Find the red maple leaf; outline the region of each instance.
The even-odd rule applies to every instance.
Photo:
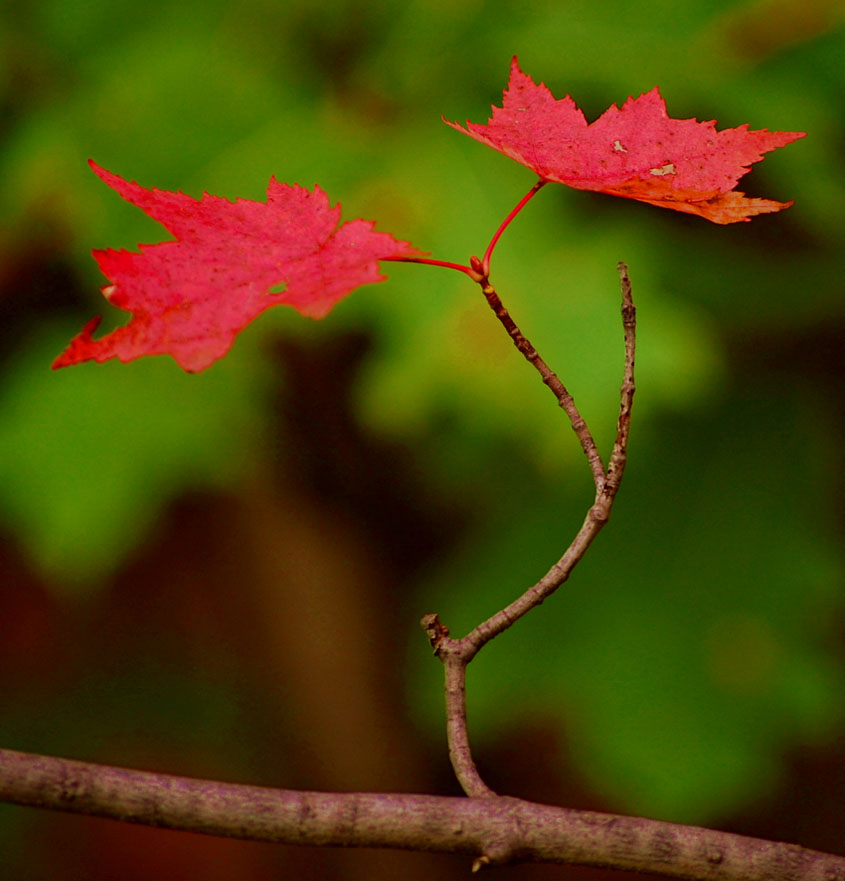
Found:
[[[792,204],[747,197],[733,187],[765,153],[805,136],[799,132],[749,131],[747,125],[721,131],[715,130],[715,121],[678,120],[668,117],[665,104],[656,87],[636,99],[629,97],[620,109],[614,104],[590,125],[569,95],[557,101],[545,84],[538,85],[521,71],[514,56],[502,108],[495,107],[487,125],[467,122],[467,127],[445,120],[448,124],[529,167],[544,180],[558,182],[577,189],[590,190],[643,201],[653,205],[699,215],[720,225],[749,219],[754,215],[782,210]]]
[[[313,192],[299,186],[283,184],[271,177],[265,203],[241,199],[232,202],[206,193],[199,201],[181,193],[147,190],[89,162],[93,170],[121,196],[164,225],[177,240],[153,245],[140,245],[140,252],[110,250],[94,251],[95,259],[112,284],[102,289],[110,303],[133,314],[128,324],[97,340],[92,338],[101,318],[92,319],[53,363],[53,369],[93,359],[100,362],[115,357],[125,362],[145,355],[169,353],[186,371],[201,371],[229,351],[236,334],[264,310],[284,303],[313,318],[322,318],[338,301],[360,285],[382,281],[377,260],[419,254],[410,244],[373,230],[374,223],[358,219],[339,225],[340,205],[330,207],[327,195],[317,185]]]

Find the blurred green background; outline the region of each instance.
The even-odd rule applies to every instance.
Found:
[[[106,305],[90,249],[160,241],[164,230],[108,189],[88,170],[87,158],[148,187],[262,200],[269,177],[326,190],[348,218],[362,217],[442,259],[466,263],[535,180],[529,170],[449,129],[439,119],[485,121],[505,86],[511,57],[560,97],[570,92],[589,118],[658,84],[672,116],[810,134],[759,164],[739,185],[750,195],[796,202],[788,211],[727,227],[636,203],[549,185],[518,218],[496,248],[492,280],[521,327],[574,394],[605,452],[612,441],[622,361],[616,261],[628,262],[639,314],[638,388],[628,471],[612,521],[561,593],[481,653],[469,671],[470,726],[480,765],[495,789],[532,799],[733,828],[845,853],[842,559],[843,307],[843,7],[824,0],[557,2],[271,0],[154,2],[42,0],[0,8],[0,746],[294,788],[454,791],[443,739],[441,674],[416,621],[433,610],[459,635],[533,584],[566,547],[591,500],[591,477],[564,417],[463,275],[435,268],[386,263],[387,283],[360,289],[317,324],[283,308],[264,314],[208,372],[187,376],[167,357],[49,371],[51,361],[90,316],[106,312],[106,328],[125,319]],[[323,853],[228,842],[0,808],[0,861],[17,879],[275,878],[451,878],[467,870],[463,859],[407,854]],[[523,866],[511,878],[559,877],[559,870]]]

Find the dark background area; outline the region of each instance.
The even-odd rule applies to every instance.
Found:
[[[231,353],[203,374],[187,376],[167,357],[49,371],[51,361],[94,313],[113,328],[125,319],[105,303],[91,249],[160,241],[164,231],[91,175],[87,159],[149,187],[262,200],[269,177],[326,189],[332,202],[444,260],[467,262],[534,181],[531,172],[444,126],[439,118],[484,122],[505,85],[511,57],[559,97],[570,93],[589,118],[659,84],[671,116],[809,134],[770,156],[739,184],[747,194],[796,203],[785,212],[726,227],[636,203],[548,185],[507,231],[494,255],[493,282],[524,331],[573,392],[605,452],[612,442],[623,356],[615,263],[628,262],[639,314],[638,388],[628,470],[612,521],[561,593],[485,649],[469,670],[470,729],[482,774],[497,791],[543,802],[692,822],[845,853],[842,570],[843,442],[843,15],[835,2],[466,2],[39,2],[0,10],[0,746],[127,766],[290,788],[458,793],[445,752],[441,673],[417,621],[433,610],[460,635],[534,583],[564,551],[591,500],[591,477],[564,417],[466,279],[443,269],[386,264],[387,283],[359,289],[320,323],[272,309],[239,336]],[[463,858],[387,852],[314,850],[240,843],[0,805],[0,871],[18,880],[463,878],[470,866]],[[528,866],[490,871],[509,878],[610,877],[608,872]]]

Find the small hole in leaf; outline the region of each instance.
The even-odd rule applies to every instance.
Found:
[[[271,286],[268,290],[268,294],[280,294],[285,290],[286,286],[286,282],[282,282]]]

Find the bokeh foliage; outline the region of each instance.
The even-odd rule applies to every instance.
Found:
[[[461,275],[424,267],[388,265],[389,282],[358,291],[318,326],[277,309],[240,336],[232,354],[201,376],[186,376],[167,358],[49,372],[50,361],[88,316],[105,310],[91,247],[130,247],[162,238],[156,224],[120,200],[88,171],[86,158],[150,187],[262,199],[268,178],[323,187],[349,218],[362,216],[444,260],[467,261],[534,181],[527,170],[444,127],[438,118],[484,120],[506,81],[510,57],[559,95],[570,92],[589,117],[658,83],[672,115],[810,133],[808,138],[768,157],[741,185],[750,194],[797,203],[784,213],[732,227],[549,185],[508,231],[494,255],[493,282],[526,333],[571,389],[606,450],[612,439],[622,355],[615,263],[628,261],[640,316],[638,385],[630,470],[612,523],[563,592],[487,650],[470,669],[472,729],[481,747],[519,717],[551,718],[567,738],[584,777],[613,804],[673,819],[707,821],[774,786],[782,753],[792,743],[822,739],[842,725],[842,675],[829,627],[843,605],[834,530],[843,488],[835,441],[843,416],[829,359],[801,359],[843,324],[840,263],[843,225],[842,22],[836,4],[823,2],[505,2],[290,0],[156,2],[44,0],[4,11],[0,26],[3,125],[0,153],[0,259],[8,266],[26,249],[63,261],[86,294],[31,309],[24,288],[7,304],[0,396],[0,504],[5,528],[56,592],[94,592],[144,539],[165,504],[190,488],[242,486],[269,443],[268,346],[277,334],[329,340],[342,329],[363,329],[376,340],[356,387],[359,416],[371,430],[407,446],[428,484],[453,497],[469,525],[449,557],[434,561],[406,605],[420,612],[436,609],[456,632],[469,628],[539,577],[563,550],[589,503],[589,475],[562,415]],[[411,625],[407,685],[420,727],[441,726],[440,676]]]

